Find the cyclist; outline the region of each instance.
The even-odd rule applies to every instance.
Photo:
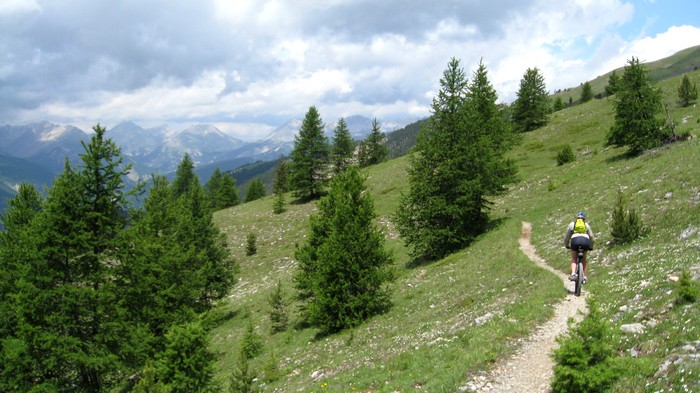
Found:
[[[586,218],[584,212],[578,212],[574,221],[569,224],[566,230],[564,244],[567,249],[571,249],[571,275],[568,280],[574,281],[577,280],[576,268],[578,251],[577,250],[579,246],[583,246],[584,250],[583,257],[584,276],[583,283],[587,283],[587,251],[593,249],[594,236],[590,225],[586,222]]]

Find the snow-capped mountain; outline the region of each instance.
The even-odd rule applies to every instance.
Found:
[[[108,130],[108,136],[120,147],[123,154],[131,156],[143,156],[149,154],[160,146],[169,133],[167,126],[145,129],[134,123],[129,121],[125,121]]]
[[[119,146],[125,162],[133,165],[133,170],[130,174],[130,179],[146,178],[155,173],[167,174],[174,172],[185,154],[189,154],[198,168],[219,168],[223,171],[232,170],[243,164],[259,161],[271,161],[290,154],[302,124],[302,119],[291,119],[260,140],[253,142],[244,142],[225,133],[212,125],[196,124],[176,132],[166,126],[144,128],[130,121],[125,121],[107,130],[106,136]],[[92,131],[87,132],[73,126],[41,122],[22,126],[5,125],[0,127],[0,155],[17,158],[22,162],[37,165],[56,176],[63,171],[66,158],[74,165],[80,163],[80,156],[83,152],[82,141],[89,142]],[[350,116],[345,119],[352,137],[356,140],[364,139],[371,131],[372,120],[363,116]],[[12,167],[16,174],[1,173],[9,179],[4,189],[9,193],[17,179],[33,177],[15,168],[22,165],[18,164]],[[326,124],[324,132],[331,142],[337,121]],[[382,132],[388,133],[403,125],[381,123]],[[6,173],[9,167],[4,165]]]
[[[82,151],[81,140],[85,139],[87,134],[78,128],[68,125],[58,125],[47,122],[43,122],[24,126],[16,126],[8,125],[0,127],[0,152],[12,157],[21,158],[38,165],[52,172],[57,173],[63,169],[66,157],[72,162],[77,162]]]
[[[206,154],[216,152],[236,150],[246,143],[226,134],[214,126],[205,124],[196,124],[176,133],[166,139],[165,144],[169,149],[180,152],[188,153],[197,162],[196,158],[201,158],[207,161]]]

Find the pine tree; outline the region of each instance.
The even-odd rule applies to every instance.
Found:
[[[392,258],[384,248],[384,237],[375,224],[375,214],[371,197],[365,191],[364,181],[356,167],[352,166],[332,180],[329,193],[318,202],[318,213],[311,218],[311,231],[307,242],[297,250],[296,254],[300,267],[295,277],[296,286],[299,291],[299,298],[304,301],[303,313],[309,322],[327,332],[335,332],[351,327],[384,310],[389,306],[388,292],[384,284],[392,277],[391,270]]]
[[[256,242],[257,236],[253,233],[249,233],[247,237],[246,246],[246,255],[249,256],[255,255],[257,252],[257,247]]]
[[[245,203],[250,202],[264,197],[266,193],[265,187],[263,183],[261,178],[255,178],[250,183],[246,192]]]
[[[214,382],[214,356],[208,349],[208,334],[199,323],[188,323],[186,324],[173,326],[166,335],[167,341],[165,349],[158,357],[156,372],[160,382],[167,387],[167,391],[175,393],[202,392],[219,392]]]
[[[283,290],[281,281],[278,281],[276,288],[268,297],[268,303],[270,307],[269,315],[271,324],[271,333],[274,334],[286,330],[288,325],[288,314],[286,309],[287,303]]]
[[[395,216],[400,234],[413,249],[412,256],[438,259],[469,244],[473,239],[484,231],[488,220],[488,211],[491,204],[487,197],[504,193],[506,183],[513,181],[516,170],[513,162],[504,158],[504,153],[519,140],[504,120],[503,114],[496,103],[497,95],[488,81],[485,66],[480,63],[472,84],[468,84],[464,71],[459,66],[459,61],[452,58],[441,80],[442,87],[433,101],[432,115],[419,135],[414,154],[410,157],[409,180],[409,192],[402,196]]]
[[[553,111],[558,111],[564,109],[566,106],[563,101],[561,97],[562,96],[557,96],[554,102],[553,107]]]
[[[279,161],[275,169],[275,176],[273,182],[273,192],[275,196],[275,199],[273,203],[273,213],[278,214],[282,214],[285,210],[285,197],[284,195],[287,190],[287,171],[286,160],[283,158],[279,160]]]
[[[372,124],[372,128],[370,133],[360,145],[358,156],[358,160],[360,167],[365,167],[383,162],[387,160],[389,152],[388,153],[388,148],[385,143],[385,139],[384,135],[381,131],[379,124],[376,118],[374,118]]]
[[[594,96],[591,85],[587,80],[583,85],[582,88],[580,100],[584,103],[590,101]]]
[[[683,107],[687,107],[697,99],[698,95],[697,86],[694,82],[692,84],[688,77],[689,76],[685,74],[678,88],[678,103]]]
[[[544,78],[537,68],[528,68],[523,78],[520,83],[520,87],[517,93],[517,98],[514,103],[513,112],[513,121],[517,130],[526,132],[534,130],[547,124],[549,109],[548,96],[545,85]]]
[[[355,144],[351,137],[347,124],[344,118],[341,117],[338,121],[334,133],[332,148],[332,160],[335,172],[338,173],[342,172],[351,162],[354,152]]]
[[[619,88],[620,78],[616,73],[616,71],[613,71],[609,77],[608,82],[608,83],[605,88],[606,96],[610,96],[614,94],[618,91]]]
[[[176,177],[172,185],[173,199],[176,199],[190,190],[194,185],[199,186],[199,179],[197,175],[194,171],[194,163],[188,153],[186,153],[178,166],[176,173]]]
[[[224,209],[239,204],[238,192],[236,186],[235,179],[228,174],[222,173],[217,166],[205,186],[206,195],[210,208],[214,211]]]
[[[305,200],[319,197],[322,193],[326,183],[327,169],[330,157],[330,151],[327,139],[323,133],[324,125],[316,108],[312,105],[305,116],[299,134],[295,137],[295,141],[289,164],[289,185],[295,196]]]
[[[43,209],[32,221],[31,257],[25,261],[28,274],[23,276],[15,298],[18,318],[17,339],[24,351],[23,361],[33,365],[22,380],[34,387],[61,390],[101,391],[107,389],[124,370],[122,349],[132,344],[133,328],[122,318],[124,312],[114,287],[115,269],[117,251],[129,247],[119,235],[127,224],[128,199],[124,191],[124,179],[130,167],[123,165],[119,148],[105,136],[106,129],[97,124],[89,143],[83,143],[82,163],[74,169],[67,161],[64,171],[54,182],[49,192]]]
[[[662,108],[661,92],[649,75],[644,65],[637,58],[633,57],[628,62],[620,81],[619,88],[614,99],[615,122],[609,131],[607,137],[607,144],[619,147],[627,146],[629,155],[637,155],[646,150],[660,146],[668,135],[668,131],[662,128],[663,121],[655,117]]]
[[[41,210],[43,197],[31,184],[23,183],[19,186],[17,195],[7,201],[7,208],[4,214],[0,218],[4,230],[0,230],[0,289],[0,345],[0,387],[0,391],[29,390],[29,386],[25,384],[24,378],[31,368],[31,360],[19,348],[26,348],[25,344],[20,340],[13,339],[16,333],[16,329],[19,323],[15,309],[16,305],[14,297],[18,292],[20,279],[30,273],[25,270],[31,263],[35,256],[33,244],[32,223]]]

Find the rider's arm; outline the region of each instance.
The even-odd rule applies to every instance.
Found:
[[[564,246],[567,248],[571,247],[570,246],[570,240],[573,233],[573,229],[574,225],[572,222],[571,224],[569,224],[565,233]]]
[[[593,249],[594,243],[594,239],[593,232],[589,224],[587,222],[586,224],[586,230],[590,240],[590,249]]]

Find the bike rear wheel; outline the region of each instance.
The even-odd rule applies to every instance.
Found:
[[[576,296],[580,296],[584,278],[584,272],[582,260],[582,254],[580,250],[579,253],[577,263],[577,267],[576,271],[577,277],[575,283],[574,293]]]

